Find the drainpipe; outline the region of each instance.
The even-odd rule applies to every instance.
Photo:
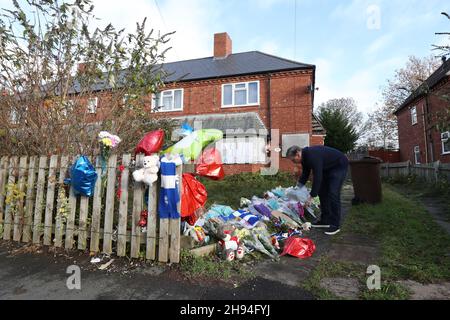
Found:
[[[429,103],[428,94],[425,98],[425,110],[426,114],[425,115],[426,119],[426,123],[428,126],[428,128],[426,128],[427,135],[429,139],[429,141],[431,148],[430,153],[431,161],[433,162],[435,161],[434,148],[432,132],[432,128],[431,123],[429,108]],[[428,145],[427,148],[429,147]]]
[[[267,101],[268,109],[268,125],[269,135],[271,132],[272,121],[271,109],[271,74],[269,74],[268,85]]]
[[[426,115],[424,105],[422,105],[422,114],[424,131],[425,145],[425,149],[426,163],[428,163],[428,147],[429,149],[428,142],[427,134],[426,121]],[[427,101],[427,96],[425,98]]]

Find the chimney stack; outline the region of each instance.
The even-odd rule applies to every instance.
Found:
[[[217,59],[222,59],[226,58],[230,55],[232,54],[232,41],[228,34],[225,32],[223,33],[216,33],[214,36],[214,58]]]
[[[87,63],[86,63],[82,62],[84,63],[79,63],[77,67],[77,70],[79,74],[81,74],[85,72],[87,68]]]

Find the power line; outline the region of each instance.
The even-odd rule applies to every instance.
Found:
[[[167,25],[164,18],[162,14],[162,11],[159,5],[157,0],[154,0],[154,2],[160,17],[164,27],[166,31],[167,32],[171,32],[167,26]],[[177,51],[174,46],[172,48],[174,51],[175,55],[178,61],[179,59],[180,61],[180,56],[179,56]]]
[[[297,41],[297,0],[294,0],[294,60],[293,58],[294,62],[296,59]]]

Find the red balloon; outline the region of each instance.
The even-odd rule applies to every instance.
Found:
[[[311,257],[314,252],[316,247],[313,241],[309,239],[305,238],[291,237],[285,241],[283,252],[281,256],[288,254],[298,258],[303,259]]]
[[[164,141],[164,130],[160,129],[160,130],[153,131],[146,134],[142,140],[140,141],[135,150],[135,154],[139,154],[142,153],[146,155],[147,156],[149,156],[160,151],[163,145]]]
[[[209,148],[204,150],[201,156],[198,161],[195,171],[197,175],[209,178],[213,180],[219,180],[223,179],[225,175],[220,153],[214,148]]]
[[[182,175],[182,178],[181,217],[186,220],[192,225],[196,222],[197,218],[195,214],[197,210],[204,207],[206,203],[207,199],[207,192],[205,187],[202,183],[197,180],[193,174],[186,173]]]

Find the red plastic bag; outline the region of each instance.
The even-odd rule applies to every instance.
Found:
[[[214,148],[206,148],[203,152],[199,159],[195,169],[197,175],[209,178],[213,180],[219,180],[223,179],[225,175],[220,153]]]
[[[153,131],[146,134],[142,140],[140,141],[135,150],[135,154],[138,154],[143,153],[147,156],[149,156],[160,151],[163,145],[164,141],[164,132],[161,128],[160,130]]]
[[[182,178],[182,188],[181,211],[181,216],[183,221],[188,221],[192,225],[197,221],[196,213],[199,209],[204,207],[207,200],[207,192],[205,187],[202,183],[197,180],[193,174],[185,173]]]
[[[281,256],[288,254],[298,258],[303,259],[311,257],[314,252],[316,247],[313,241],[309,239],[305,238],[291,237],[285,241],[283,252]]]

